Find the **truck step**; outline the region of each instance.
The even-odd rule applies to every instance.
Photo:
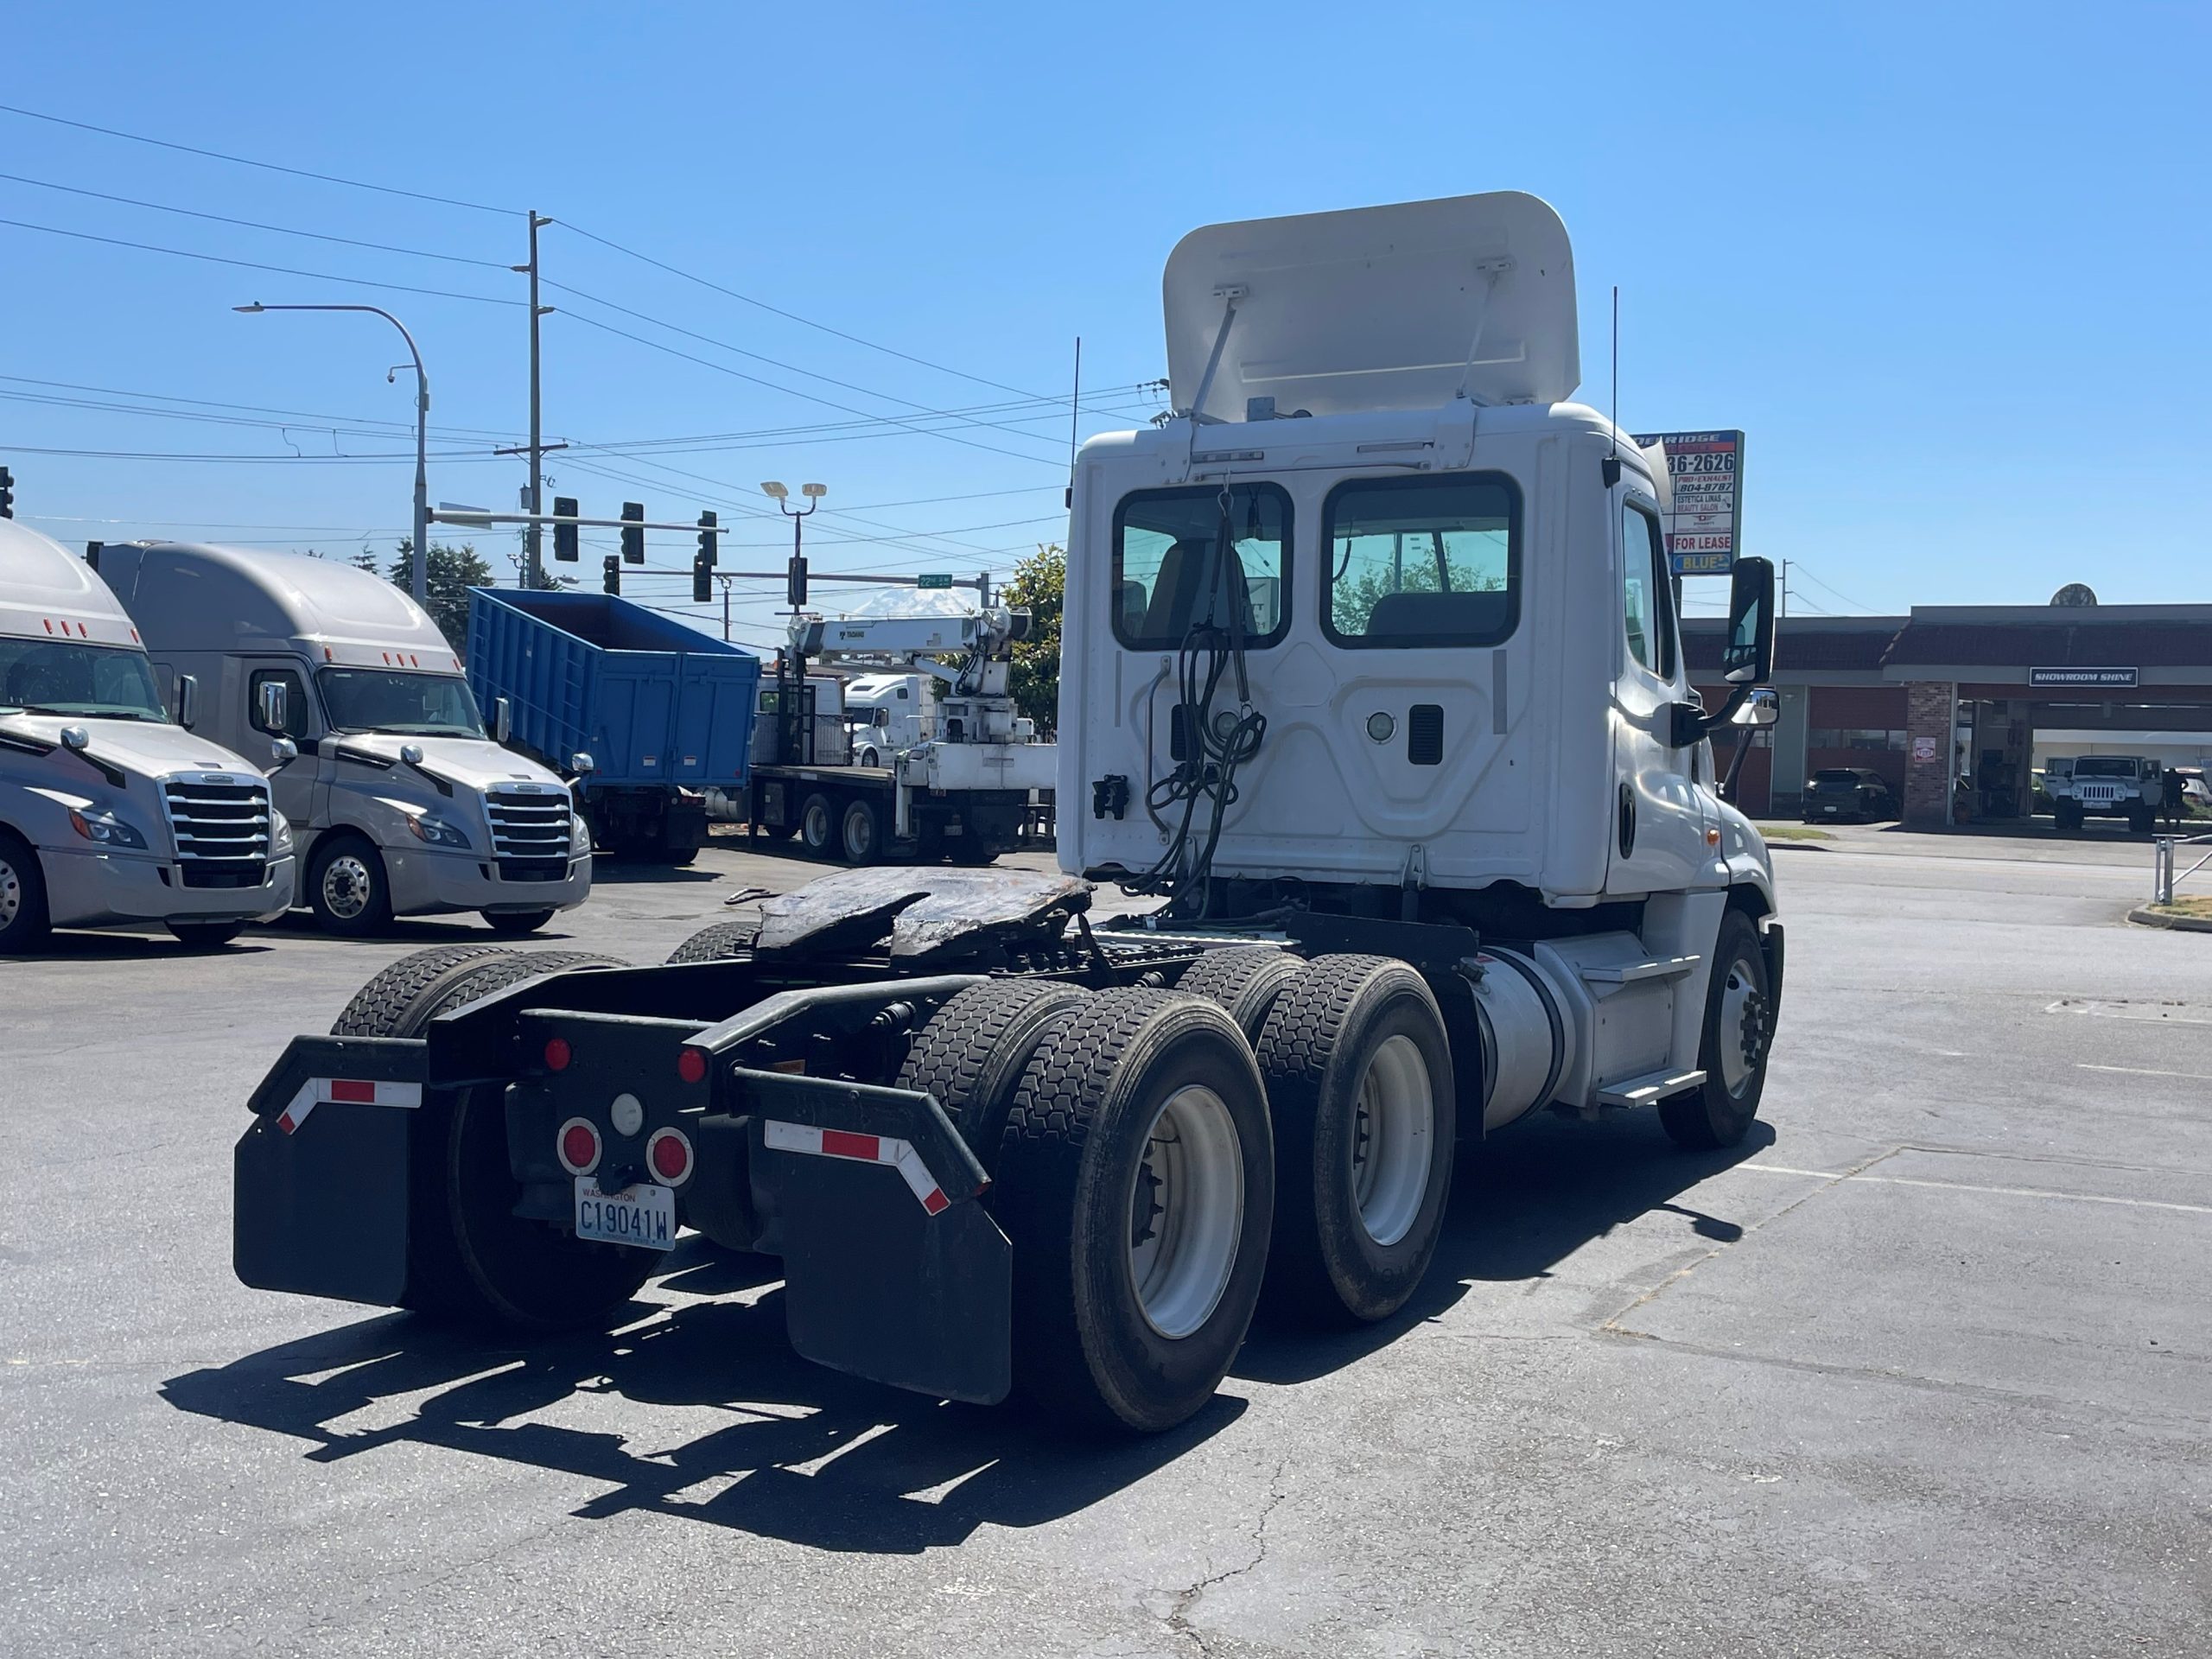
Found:
[[[1688,976],[1702,960],[1700,956],[1693,954],[1635,963],[1588,965],[1579,968],[1580,977],[1590,984],[1624,985],[1649,981],[1673,979]]]
[[[1602,1087],[1597,1096],[1600,1106],[1625,1108],[1648,1105],[1704,1084],[1707,1074],[1701,1069],[1681,1071],[1662,1069]]]

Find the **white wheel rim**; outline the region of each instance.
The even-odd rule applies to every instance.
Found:
[[[1357,1095],[1351,1148],[1352,1188],[1361,1224],[1376,1244],[1388,1248],[1407,1236],[1421,1211],[1434,1157],[1434,1092],[1424,1056],[1411,1037],[1400,1033],[1386,1039],[1371,1056]]]
[[[827,846],[830,837],[830,821],[827,806],[814,801],[805,810],[802,829],[803,838],[811,845]]]
[[[855,812],[848,817],[845,825],[845,842],[849,856],[855,861],[868,857],[874,850],[873,825],[864,812]]]
[[[1767,1034],[1766,1002],[1751,963],[1739,957],[1731,965],[1723,986],[1718,1036],[1719,1059],[1722,1083],[1731,1096],[1738,1096],[1763,1059]]]
[[[1235,1266],[1244,1210],[1244,1186],[1240,1140],[1233,1117],[1219,1095],[1195,1084],[1177,1090],[1162,1104],[1149,1128],[1140,1166],[1133,1175],[1128,1207],[1128,1264],[1140,1308],[1152,1328],[1171,1340],[1187,1337],[1203,1326],[1219,1304]]]
[[[0,859],[0,929],[3,929],[13,924],[22,909],[22,882],[13,866],[3,859]]]
[[[369,906],[372,880],[365,861],[356,855],[344,854],[331,860],[325,868],[321,885],[321,895],[326,906],[337,918],[346,920],[357,919]]]

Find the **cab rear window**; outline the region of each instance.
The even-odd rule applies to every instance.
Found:
[[[1520,495],[1512,480],[1503,474],[1465,474],[1429,478],[1376,478],[1351,480],[1332,490],[1325,504],[1323,543],[1326,563],[1322,623],[1326,636],[1341,646],[1382,648],[1489,646],[1504,642],[1517,625],[1520,556]]]
[[[1262,647],[1278,642],[1286,633],[1293,506],[1287,493],[1275,485],[1239,485],[1227,491],[1211,486],[1140,492],[1122,499],[1115,516],[1112,569],[1114,632],[1123,645],[1138,650],[1176,650],[1199,630],[1241,632],[1245,646]]]

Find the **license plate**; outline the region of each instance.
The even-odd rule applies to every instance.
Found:
[[[673,1190],[654,1183],[639,1184],[611,1194],[602,1192],[592,1176],[575,1179],[574,1204],[575,1231],[579,1238],[664,1251],[674,1248],[677,1224]]]
[[[1823,811],[1829,814],[1835,814],[1840,812],[1840,809],[1838,805],[1829,804],[1823,807]]]

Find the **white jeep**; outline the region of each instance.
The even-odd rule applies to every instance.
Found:
[[[2164,769],[2158,760],[2137,755],[2092,755],[2054,759],[2046,769],[2044,789],[2051,800],[2057,828],[2065,832],[2079,831],[2088,816],[2125,817],[2132,833],[2149,834],[2163,803]]]

